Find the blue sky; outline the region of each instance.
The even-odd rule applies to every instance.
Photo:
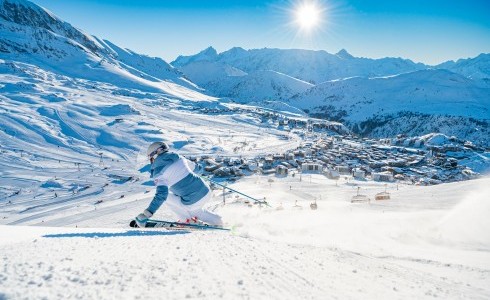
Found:
[[[180,54],[187,55],[194,54],[212,45],[219,53],[235,46],[246,48],[297,48],[325,50],[333,54],[343,48],[355,56],[375,58],[390,56],[408,58],[418,62],[433,64],[455,59],[473,57],[483,52],[490,53],[490,0],[333,0],[329,1],[313,0],[321,11],[321,22],[309,31],[302,30],[294,21],[295,12],[301,3],[309,0],[244,1],[230,0],[217,1],[209,0],[178,0],[174,1],[160,0],[133,1],[128,0],[33,0],[37,4],[46,8],[73,25],[89,33],[140,53],[161,57],[170,62]]]

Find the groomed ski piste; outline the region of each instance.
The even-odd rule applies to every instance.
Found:
[[[141,299],[160,296],[166,299],[200,298],[209,299],[327,299],[331,298],[352,299],[433,299],[488,299],[490,292],[488,283],[490,269],[489,204],[488,199],[490,178],[425,187],[390,184],[387,189],[391,194],[391,200],[352,204],[350,200],[358,185],[369,198],[385,187],[371,182],[335,181],[316,175],[293,179],[252,176],[232,186],[242,191],[266,196],[272,208],[247,207],[234,197],[227,198],[229,202],[219,209],[228,225],[234,229],[230,232],[212,231],[171,231],[163,229],[132,229],[127,227],[128,220],[144,208],[150,200],[150,195],[136,194],[125,197],[123,201],[86,212],[54,212],[36,226],[0,226],[0,251],[1,255],[0,290],[3,299],[79,298],[86,299]],[[316,197],[318,210],[311,210],[309,206]],[[156,215],[160,218],[169,218],[162,210]]]

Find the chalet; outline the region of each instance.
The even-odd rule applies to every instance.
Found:
[[[272,157],[274,161],[277,161],[285,159],[285,155],[283,154],[274,154]]]
[[[288,174],[288,170],[289,172],[288,168],[283,165],[279,165],[274,169],[276,170],[275,173],[277,176],[287,176]]]
[[[359,179],[365,179],[366,173],[364,170],[358,168],[354,168],[356,169],[353,169],[352,173],[354,178]]]
[[[325,169],[324,170],[324,175],[329,179],[338,180],[340,178],[340,174],[335,170],[327,168]]]
[[[388,172],[382,172],[378,173],[372,173],[372,179],[376,181],[380,181],[389,182],[394,181],[394,178],[392,173]]]
[[[307,173],[322,173],[323,169],[323,167],[321,164],[317,163],[303,163],[301,166],[301,171]]]
[[[302,150],[297,150],[299,151],[295,151],[294,154],[299,157],[303,157],[303,159],[306,155],[306,152]]]
[[[330,160],[327,156],[323,155],[322,157],[321,155],[318,159],[323,162],[326,163],[330,162]]]
[[[275,173],[276,171],[275,169],[271,168],[267,169],[262,169],[261,172],[263,175],[270,175]]]
[[[294,160],[288,160],[287,163],[289,164],[294,168],[298,168],[299,166],[299,164],[295,161],[297,160],[292,159]]]
[[[346,166],[336,166],[335,168],[337,172],[341,175],[349,175],[351,174],[351,170],[350,167]]]
[[[269,156],[264,159],[264,162],[262,166],[263,169],[271,169],[274,161],[272,157],[273,156]]]

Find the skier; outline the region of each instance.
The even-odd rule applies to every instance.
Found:
[[[198,168],[196,164],[173,152],[170,152],[167,144],[163,142],[154,142],[148,147],[147,154],[151,163],[151,175],[157,188],[156,193],[148,208],[138,215],[135,220],[138,227],[144,227],[149,218],[161,207],[163,203],[182,221],[188,222],[196,222],[201,221],[209,225],[222,226],[222,219],[219,215],[202,208],[212,197],[212,192],[207,184],[197,175],[193,172]]]

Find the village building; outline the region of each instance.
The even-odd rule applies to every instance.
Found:
[[[285,159],[285,155],[283,154],[274,154],[272,157],[274,161],[281,161]]]
[[[364,180],[366,175],[366,172],[363,170],[359,168],[354,168],[356,169],[353,169],[352,173],[353,177],[357,179]]]
[[[325,168],[324,170],[324,174],[328,179],[337,180],[340,178],[340,175],[336,170],[328,168]]]
[[[318,173],[318,174],[322,173],[323,169],[323,167],[321,164],[317,163],[303,163],[301,166],[301,171],[305,173]]]
[[[394,178],[392,173],[388,172],[381,172],[379,173],[372,173],[372,179],[375,181],[391,182],[394,181]]]
[[[351,168],[348,166],[336,166],[335,168],[337,172],[341,175],[350,175],[351,173]]]
[[[272,156],[269,156],[265,158],[263,163],[262,166],[263,169],[271,169],[273,167],[273,163],[274,161]]]
[[[276,170],[275,174],[278,176],[287,176],[289,171],[288,168],[283,165],[278,165],[275,170]]]
[[[268,169],[262,169],[261,172],[263,175],[270,175],[275,173],[276,171],[276,169],[270,168]]]

